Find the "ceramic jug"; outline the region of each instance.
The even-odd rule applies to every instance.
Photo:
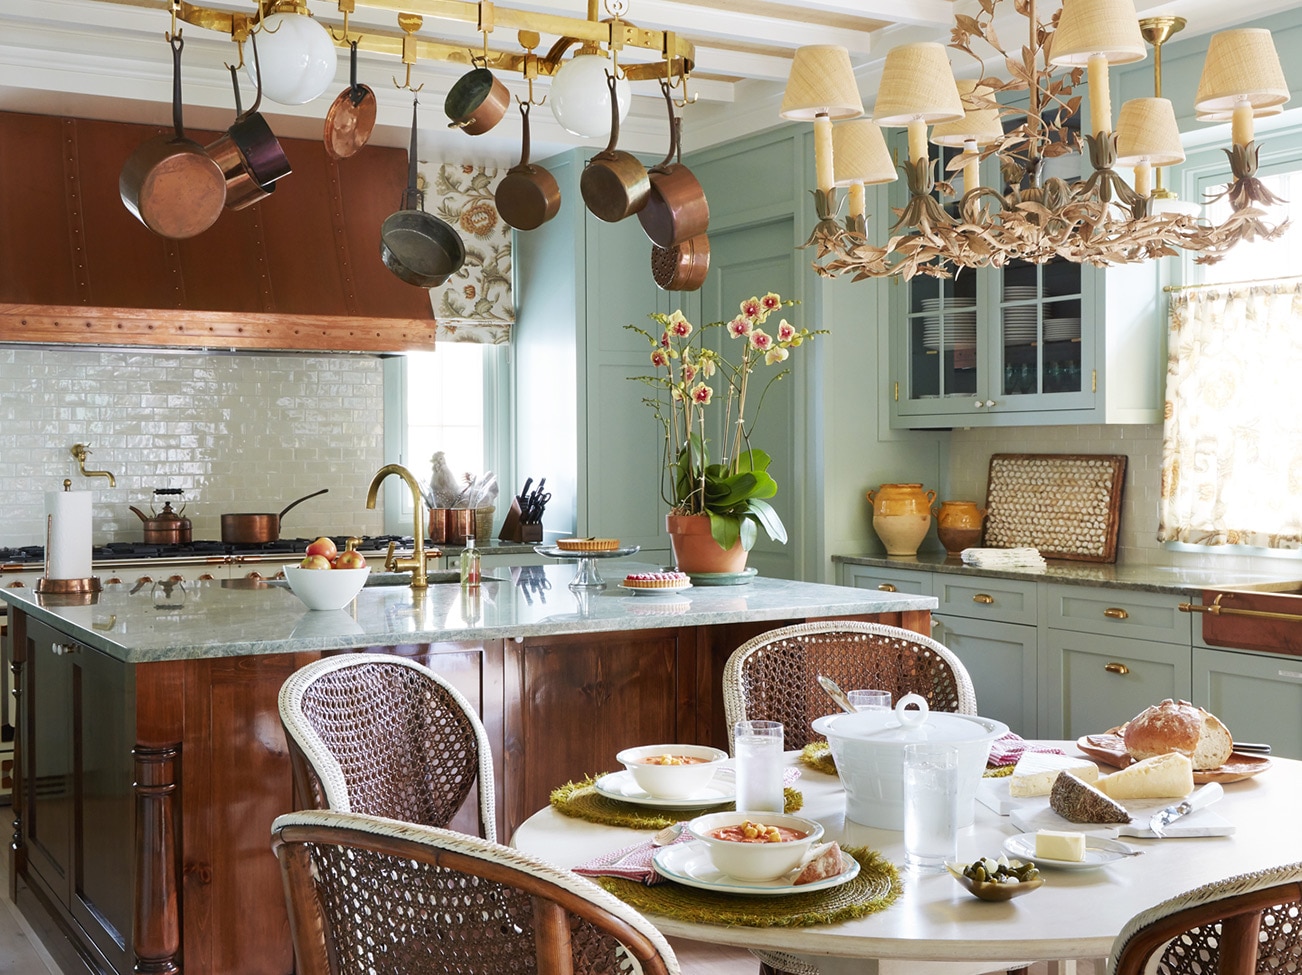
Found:
[[[866,496],[873,507],[873,526],[886,548],[887,556],[914,556],[929,529],[932,515],[931,506],[935,499],[935,492],[923,489],[921,483],[905,484],[884,484],[876,491],[868,491]]]
[[[973,501],[946,501],[933,511],[937,519],[937,535],[949,555],[959,555],[963,549],[980,545],[983,522],[988,510],[980,508]]]

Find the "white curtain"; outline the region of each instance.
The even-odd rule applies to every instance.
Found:
[[[1302,548],[1302,281],[1189,289],[1175,294],[1170,302],[1169,341],[1159,527],[1159,539],[1205,545],[1244,545],[1284,549]]]

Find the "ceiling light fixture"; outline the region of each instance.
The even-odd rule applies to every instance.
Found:
[[[854,118],[857,88],[845,49],[826,46],[797,49],[780,114],[785,118],[814,120],[817,224],[807,243],[818,248],[814,267],[823,275],[948,277],[961,268],[1001,267],[1013,260],[1041,263],[1057,259],[1100,266],[1140,262],[1183,251],[1196,253],[1198,263],[1213,263],[1240,240],[1275,239],[1288,223],[1268,224],[1263,207],[1279,202],[1255,177],[1258,149],[1252,134],[1253,117],[1278,113],[1289,93],[1268,31],[1251,29],[1230,30],[1212,37],[1195,105],[1199,119],[1232,121],[1230,217],[1218,226],[1176,209],[1157,207],[1150,172],[1163,166],[1184,160],[1171,103],[1159,97],[1127,101],[1113,130],[1108,67],[1143,59],[1146,41],[1131,0],[1065,0],[1061,11],[1045,23],[1037,17],[1035,0],[1018,0],[1017,11],[1027,19],[1028,44],[1011,56],[1000,45],[992,26],[1000,0],[992,0],[976,15],[957,18],[950,46],[982,64],[982,76],[959,91],[941,44],[907,44],[888,52],[872,120],[879,125],[908,126],[909,160],[902,165],[910,194],[883,247],[870,243],[852,207],[844,227],[836,222],[836,152],[832,118]],[[928,126],[933,126],[930,142],[964,148],[948,169],[964,171],[961,196],[949,182],[937,181],[928,149]],[[1046,174],[1045,161],[1083,151],[1091,170],[1074,182]],[[972,49],[978,39],[998,52],[1011,72],[1008,80],[984,75],[984,59]],[[979,185],[978,161],[998,156],[1002,190]],[[1075,91],[1087,77],[1090,95],[1089,132],[1078,134],[1081,96]],[[1133,186],[1115,170],[1120,164],[1137,168]],[[1016,110],[1000,102],[1000,96],[1022,97],[1026,107]]]
[[[629,82],[619,71],[614,61],[593,47],[583,49],[571,59],[562,63],[552,82],[548,97],[554,118],[566,131],[583,138],[607,137],[610,133],[611,123],[610,92],[606,78],[608,72],[616,74],[615,95],[621,123],[631,108],[631,94]]]
[[[276,0],[258,25],[263,95],[281,104],[295,105],[310,102],[324,93],[334,80],[337,66],[337,48],[328,30],[312,18],[305,5],[299,0]],[[251,66],[245,65],[251,82],[256,83]]]

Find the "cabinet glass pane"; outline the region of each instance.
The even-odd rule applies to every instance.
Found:
[[[954,279],[915,278],[909,285],[908,340],[909,399],[923,399],[974,395],[977,387],[978,354],[976,336],[976,277],[967,272]]]
[[[1001,281],[1000,310],[1002,365],[1000,387],[1004,396],[1080,391],[1082,379],[1081,336],[1081,265],[1055,260],[1044,266],[1015,261],[1003,270]]]

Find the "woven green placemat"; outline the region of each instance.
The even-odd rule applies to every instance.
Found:
[[[800,755],[800,761],[805,765],[818,771],[833,775],[837,775],[835,763],[830,752],[830,746],[825,742],[811,742],[805,746]],[[1000,767],[987,767],[982,777],[992,778],[1010,776],[1014,769],[1013,764]]]
[[[579,782],[570,782],[554,790],[550,797],[550,805],[564,815],[606,825],[647,830],[658,830],[675,823],[714,811],[723,811],[734,808],[732,803],[695,808],[678,808],[662,811],[612,799],[596,792],[594,785],[596,777],[590,776]],[[784,787],[785,813],[795,813],[803,807],[803,794],[794,788]]]
[[[869,848],[844,848],[843,853],[853,856],[860,864],[860,873],[850,881],[835,887],[813,892],[774,896],[750,897],[689,887],[670,882],[650,886],[634,881],[610,877],[595,878],[601,886],[641,912],[687,921],[732,926],[775,927],[799,927],[830,923],[864,916],[886,909],[903,891],[897,867]]]

